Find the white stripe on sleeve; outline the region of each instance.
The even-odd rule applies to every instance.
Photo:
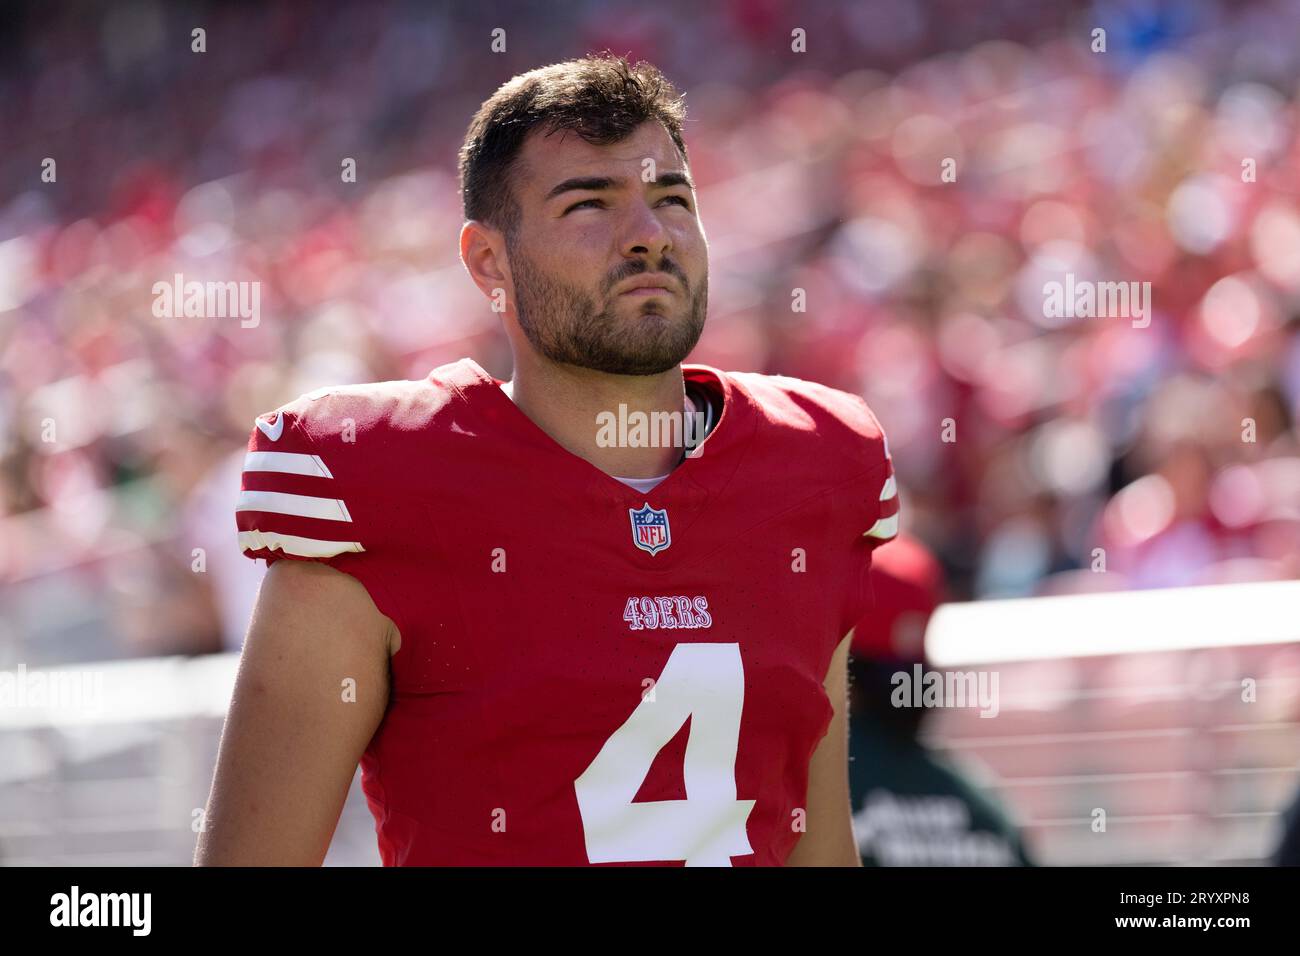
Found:
[[[899,515],[896,514],[887,518],[881,518],[876,521],[871,528],[863,534],[876,538],[887,539],[895,536],[898,531],[899,519]]]
[[[245,454],[244,471],[253,472],[268,472],[333,478],[332,474],[319,456],[310,454],[283,452],[252,451]]]
[[[330,541],[273,532],[266,532],[255,530],[239,532],[238,539],[242,551],[277,550],[297,556],[313,558],[333,557],[344,553],[365,552],[363,547],[358,541]]]
[[[242,490],[235,511],[251,511],[348,522],[352,520],[344,502],[340,499],[317,497],[269,491]]]

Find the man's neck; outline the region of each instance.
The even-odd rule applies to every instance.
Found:
[[[659,421],[652,414],[667,412],[682,415],[685,402],[684,384],[680,366],[654,376],[611,375],[571,366],[548,363],[544,365],[522,364],[517,359],[513,379],[502,387],[522,412],[561,446],[612,476],[643,478],[661,476],[671,471],[682,459],[682,447],[625,447],[616,442],[602,444],[601,420],[620,417],[620,403],[626,416],[644,412],[647,422]],[[647,426],[647,439],[654,430]]]

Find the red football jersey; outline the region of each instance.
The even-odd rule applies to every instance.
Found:
[[[869,553],[896,533],[898,504],[886,441],[875,417],[861,398],[806,381],[687,365],[683,375],[716,395],[722,415],[699,448],[648,494],[640,494],[559,445],[529,419],[476,362],[466,359],[435,369],[426,379],[320,389],[258,420],[251,436],[237,515],[240,545],[250,558],[318,560],[355,576],[400,631],[388,710],[362,760],[363,782],[385,865],[783,865],[802,832],[810,758],[833,716],[823,683],[835,647],[870,607]]]

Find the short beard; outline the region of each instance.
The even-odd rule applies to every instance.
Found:
[[[537,270],[529,256],[507,241],[507,254],[513,271],[517,321],[534,350],[547,359],[608,374],[643,376],[661,374],[680,364],[697,344],[706,319],[708,283],[706,275],[692,291],[678,269],[673,271],[689,303],[685,316],[675,321],[666,316],[662,304],[644,303],[639,315],[630,319],[616,315],[614,306],[598,312],[595,301],[580,288]]]

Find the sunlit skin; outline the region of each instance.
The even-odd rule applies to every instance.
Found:
[[[684,395],[680,364],[701,335],[707,304],[708,248],[687,166],[665,129],[657,122],[646,122],[620,143],[594,146],[572,132],[532,133],[525,143],[511,183],[522,213],[517,239],[510,247],[501,231],[478,221],[465,222],[460,236],[462,260],[474,281],[489,299],[497,288],[506,290],[505,327],[515,359],[510,394],[520,409],[561,446],[611,475],[649,477],[668,473],[681,457],[682,449],[601,447],[597,442],[597,416],[625,404],[629,412],[682,411]],[[646,273],[666,273],[673,288],[660,292],[620,293],[627,280]],[[605,188],[571,188],[552,194],[566,182],[597,178],[611,181]],[[653,161],[653,181],[645,182],[646,159]]]

